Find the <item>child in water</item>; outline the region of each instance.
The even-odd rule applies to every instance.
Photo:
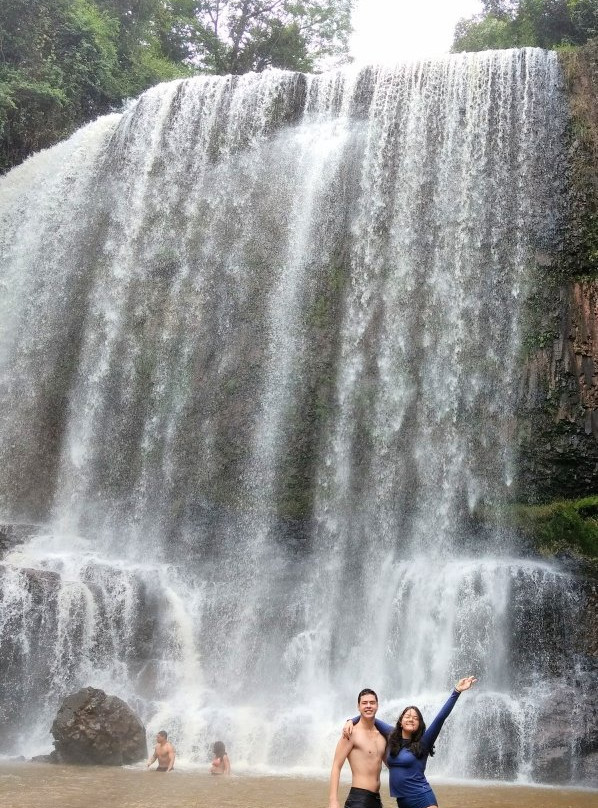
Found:
[[[210,773],[214,775],[230,775],[230,763],[229,758],[226,752],[224,742],[218,741],[213,744],[213,751],[214,757],[211,763]]]

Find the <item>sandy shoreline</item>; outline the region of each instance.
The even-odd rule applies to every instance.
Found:
[[[235,775],[229,778],[217,778],[200,771],[179,770],[165,776],[139,768],[66,767],[44,764],[0,762],[0,803],[8,808],[147,808],[152,805],[174,808],[299,808],[327,808],[327,782],[324,778]],[[434,783],[434,787],[441,808],[588,808],[595,808],[598,803],[598,790],[549,788],[478,783],[471,785]],[[381,794],[384,808],[396,808],[396,802],[388,795],[388,786],[384,783]],[[342,784],[341,795],[343,799],[349,784]]]

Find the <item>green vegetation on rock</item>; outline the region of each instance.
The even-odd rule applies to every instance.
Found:
[[[336,377],[335,368],[338,361],[340,312],[342,305],[344,288],[350,277],[349,258],[340,244],[328,261],[317,269],[318,282],[311,303],[309,314],[306,318],[304,336],[312,347],[310,354],[314,359],[303,370],[302,391],[296,413],[288,420],[293,426],[287,438],[288,449],[281,463],[279,488],[277,494],[277,509],[280,518],[305,519],[310,517],[313,509],[316,481],[317,466],[322,448],[323,437],[335,414],[336,401],[335,392]]]
[[[513,529],[537,551],[545,555],[567,552],[593,559],[598,558],[598,495],[575,500],[560,500],[538,505],[527,505],[517,504],[506,506],[493,514],[492,518],[498,518],[502,524]]]

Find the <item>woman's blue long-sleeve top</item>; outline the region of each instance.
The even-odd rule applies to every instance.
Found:
[[[420,759],[406,748],[401,748],[396,755],[387,754],[386,763],[389,769],[390,796],[402,799],[412,799],[430,790],[430,786],[424,774],[430,750],[433,746],[446,719],[452,710],[460,694],[454,689],[448,699],[420,739],[420,743],[424,753]],[[395,728],[375,718],[375,726],[387,739]]]
[[[452,710],[460,694],[455,689],[420,739],[420,744],[424,753],[420,759],[406,748],[401,748],[396,755],[388,754],[386,760],[389,772],[390,793],[392,797],[407,799],[416,797],[429,790],[430,786],[424,774],[430,750],[433,746],[446,719]]]

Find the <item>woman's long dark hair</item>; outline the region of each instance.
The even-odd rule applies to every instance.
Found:
[[[226,754],[225,746],[222,741],[216,741],[213,745],[213,753],[216,757],[221,758]]]
[[[426,725],[422,715],[418,707],[414,706],[408,706],[402,712],[399,717],[395,728],[389,737],[388,744],[389,755],[396,756],[402,748],[407,748],[415,757],[420,758],[427,754],[433,757],[434,751],[434,745],[429,749],[422,747],[420,740],[426,729]],[[407,744],[403,743],[402,730],[402,719],[404,715],[409,710],[413,710],[417,715],[419,719],[419,724],[418,728],[412,735],[410,742]]]

